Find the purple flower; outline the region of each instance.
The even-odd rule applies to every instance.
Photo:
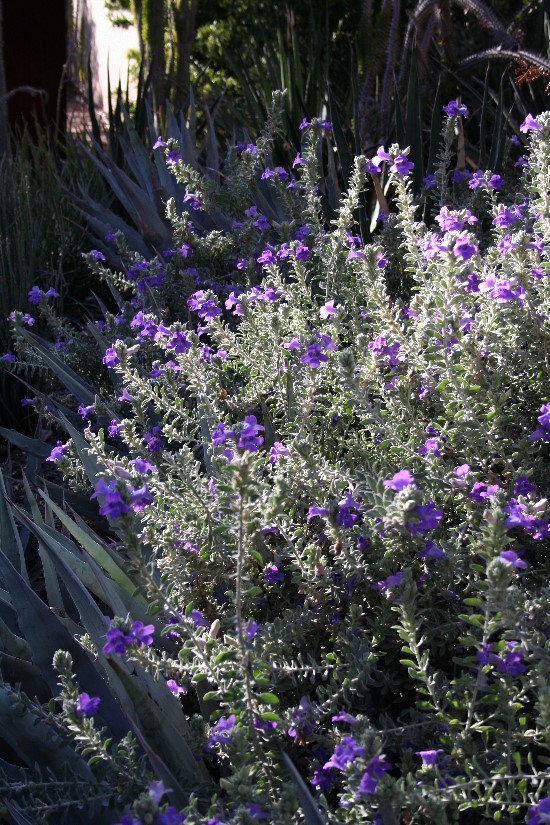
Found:
[[[409,521],[406,525],[412,536],[423,533],[436,528],[443,515],[443,511],[436,509],[434,502],[431,502],[426,505],[416,505],[413,512],[416,521]]]
[[[99,250],[95,249],[91,249],[89,255],[96,261],[105,261],[106,259],[105,255]]]
[[[161,148],[167,148],[167,144],[162,138],[162,136],[158,136],[157,139],[152,148],[154,149]]]
[[[156,814],[153,825],[182,825],[185,819],[185,815],[178,812],[174,806],[170,806],[162,813]]]
[[[169,689],[174,695],[178,696],[187,693],[186,689],[178,684],[174,679],[169,679],[171,680],[167,680],[166,684]]]
[[[263,579],[269,583],[276,584],[284,578],[284,573],[274,564],[269,564],[266,568],[263,575]]]
[[[418,454],[424,456],[429,456],[440,457],[441,455],[437,439],[431,438],[425,441],[424,445],[418,448]]]
[[[527,825],[548,825],[550,822],[550,797],[546,797],[541,799],[534,805],[529,808]]]
[[[393,163],[390,168],[390,171],[403,177],[408,175],[410,171],[414,168],[414,163],[408,160],[406,156],[402,154],[398,154],[395,158]]]
[[[323,766],[323,770],[331,768],[343,771],[347,768],[348,764],[352,763],[356,757],[364,755],[366,749],[362,746],[358,745],[357,741],[353,737],[349,736],[344,738],[340,744],[336,746],[335,750],[332,756]]]
[[[70,444],[63,445],[61,441],[58,441],[56,446],[52,450],[46,461],[55,461],[60,460],[63,456],[65,451],[70,448]]]
[[[97,480],[95,492],[91,495],[91,499],[95,499],[98,495],[104,497],[105,503],[100,509],[99,513],[112,519],[117,519],[122,515],[129,512],[131,508],[122,498],[121,494],[116,488],[117,483],[116,479],[112,479],[108,482],[101,478]]]
[[[443,106],[443,110],[449,117],[462,115],[465,117],[469,117],[469,111],[466,106],[467,105],[461,103],[457,100],[450,100],[449,103]]]
[[[511,226],[517,222],[518,216],[508,209],[503,207],[499,212],[497,216],[492,220],[493,225],[497,226],[501,228],[507,228]]]
[[[530,493],[536,491],[536,485],[533,483],[525,476],[519,475],[516,480],[514,487],[514,495],[526,496]]]
[[[527,563],[519,557],[515,551],[509,550],[504,550],[499,555],[499,559],[505,563],[511,565],[516,570],[523,569],[527,569]]]
[[[112,652],[119,656],[124,654],[127,648],[133,643],[133,639],[132,635],[126,634],[119,628],[110,628],[106,633],[106,643],[103,647],[103,652],[107,655]]]
[[[41,302],[43,298],[43,294],[41,289],[35,285],[31,289],[28,293],[28,301],[33,304],[37,304]]]
[[[383,593],[384,593],[389,589],[400,585],[403,577],[403,572],[399,570],[396,574],[388,576],[386,579],[378,581],[373,587]]]
[[[200,627],[207,627],[209,626],[208,622],[205,618],[201,611],[196,609],[194,609],[190,612],[189,617],[192,621],[195,627],[195,628]]]
[[[308,522],[313,518],[319,516],[327,516],[329,511],[324,507],[310,506],[308,510],[308,514],[306,520]]]
[[[93,413],[94,413],[95,409],[94,405],[85,406],[80,404],[77,410],[83,419],[87,417],[89,415]]]
[[[467,236],[460,236],[456,241],[453,247],[453,253],[456,257],[460,257],[465,262],[475,255],[478,251],[477,245],[471,242],[469,237]]]
[[[494,174],[488,179],[487,184],[488,188],[493,189],[498,189],[502,188],[505,184],[504,180],[499,174]]]
[[[353,725],[357,723],[357,719],[350,714],[344,711],[340,711],[337,715],[332,716],[331,721],[335,722],[340,721],[348,723]]]
[[[294,252],[296,260],[308,260],[310,256],[310,249],[306,246],[300,243],[295,249]]]
[[[520,126],[520,132],[527,133],[531,131],[542,131],[542,127],[529,112],[523,122]]]
[[[444,558],[445,554],[435,543],[431,541],[427,541],[423,550],[418,555],[419,559],[429,558],[433,558],[438,559]]]
[[[216,427],[212,433],[212,443],[216,446],[221,446],[225,444],[228,438],[234,437],[234,430],[226,430],[225,426],[223,422],[219,422]]]
[[[249,640],[253,640],[256,636],[259,625],[255,620],[251,620],[244,624],[243,630],[244,634],[248,637]]]
[[[145,507],[153,502],[153,496],[145,484],[142,487],[131,491],[130,498],[130,504],[135,513],[142,511]]]
[[[358,514],[351,511],[354,510],[361,511],[361,506],[360,502],[355,500],[351,492],[347,491],[346,492],[343,499],[338,503],[338,512],[336,516],[336,524],[346,529],[351,528],[358,518]]]
[[[206,750],[209,751],[214,744],[229,744],[231,740],[228,734],[234,726],[235,722],[235,715],[232,714],[226,718],[223,717],[219,719],[217,723],[212,727]]]
[[[104,356],[102,360],[105,365],[110,369],[119,364],[120,360],[116,351],[112,348],[107,348]]]
[[[90,697],[88,693],[82,692],[78,696],[76,712],[79,714],[93,716],[97,712],[101,699],[98,697]]]
[[[264,431],[264,427],[258,424],[255,416],[251,415],[252,416],[246,416],[240,432],[237,447],[241,449],[252,451],[257,451],[257,447],[262,444],[264,440],[262,436],[259,435],[260,431]]]
[[[379,146],[376,153],[371,160],[372,160],[372,163],[375,167],[381,167],[381,166],[384,161],[388,161],[388,162],[392,160],[391,155],[385,150],[384,146]],[[378,173],[381,169],[377,168]]]
[[[309,367],[313,369],[318,368],[322,362],[328,361],[328,356],[321,351],[321,346],[317,341],[307,347],[307,351],[300,359],[302,363],[308,364]]]
[[[527,668],[523,663],[521,650],[516,648],[517,642],[513,641],[506,641],[506,652],[497,667],[498,671],[502,673],[507,673],[512,676],[516,676],[521,673],[526,672]]]
[[[437,749],[433,750],[425,750],[414,752],[421,757],[423,765],[432,766],[436,764],[438,755],[444,752],[442,749]]]
[[[390,479],[384,480],[383,485],[395,491],[399,491],[410,485],[415,484],[415,479],[407,469],[399,471]]]
[[[426,190],[431,188],[436,185],[436,179],[435,174],[431,173],[430,173],[423,178],[423,183]]]
[[[334,300],[330,300],[321,307],[319,313],[320,317],[324,320],[327,320],[331,316],[336,314],[336,310],[334,306]]]
[[[147,647],[152,645],[153,641],[153,634],[155,630],[154,624],[144,625],[144,623],[140,621],[136,621],[131,625],[130,632],[133,640],[138,647],[143,646]]]
[[[269,814],[263,810],[261,806],[257,803],[251,802],[246,802],[245,806],[250,817],[261,820],[270,819]]]
[[[274,463],[278,461],[280,457],[285,456],[289,454],[289,450],[285,447],[283,443],[276,441],[270,449],[269,460],[270,463]]]
[[[11,352],[7,352],[0,357],[0,360],[7,363],[9,362],[11,363],[15,363],[17,359],[15,355]]]
[[[546,428],[550,428],[550,402],[542,405],[540,409],[541,415],[537,419],[542,426]]]
[[[391,764],[382,757],[376,755],[371,758],[367,764],[366,769],[361,779],[357,796],[364,794],[375,794],[379,778],[391,769]]]

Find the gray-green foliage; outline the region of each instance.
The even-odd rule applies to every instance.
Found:
[[[547,342],[550,305],[547,252],[550,236],[548,187],[550,115],[545,114],[529,138],[529,163],[517,189],[497,194],[489,171],[471,189],[443,166],[460,126],[456,114],[448,117],[435,182],[423,205],[440,227],[422,222],[398,145],[390,147],[388,165],[393,211],[372,246],[357,238],[357,212],[370,178],[363,158],[357,159],[348,190],[331,225],[324,221],[317,162],[328,127],[315,119],[307,129],[295,180],[277,174],[268,181],[274,210],[266,220],[256,189],[258,171],[269,163],[268,142],[230,154],[227,180],[220,186],[179,160],[174,175],[205,212],[216,208],[235,222],[230,230],[200,230],[168,206],[183,263],[169,254],[136,270],[136,258],[114,239],[127,264],[117,275],[100,260],[89,261],[119,297],[119,312],[93,333],[109,375],[93,403],[71,369],[28,334],[19,336],[84,403],[84,433],[51,400],[48,409],[71,440],[54,455],[73,495],[97,496],[111,544],[42,491],[44,514],[31,497],[32,520],[20,506],[2,509],[1,575],[7,592],[1,603],[24,694],[53,695],[60,678],[63,704],[49,719],[79,765],[83,756],[118,816],[131,811],[140,823],[165,815],[148,792],[154,779],[172,789],[169,803],[186,812],[186,822],[203,825],[213,818],[248,825],[259,812],[275,825],[306,820],[358,825],[379,815],[389,823],[405,815],[427,824],[458,822],[463,810],[481,823],[517,821],[543,797],[548,758],[548,458],[550,381]],[[9,513],[35,537],[40,548],[51,612],[30,591]],[[101,698],[97,718],[74,712],[81,691]],[[314,804],[295,774],[297,769],[317,797]],[[46,786],[40,804],[58,804]],[[151,626],[149,640],[140,642],[141,623]],[[187,301],[191,276],[197,288]],[[158,268],[165,280],[151,282]]]

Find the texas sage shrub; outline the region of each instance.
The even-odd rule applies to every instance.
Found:
[[[184,165],[172,141],[164,146],[168,162],[196,210],[220,209],[234,218],[233,230],[196,234],[192,221],[168,202],[175,242],[152,263],[128,258],[124,272],[109,270],[102,254],[92,252],[89,261],[120,299],[118,315],[108,314],[95,331],[106,372],[95,403],[79,407],[94,473],[91,490],[81,448],[60,441],[51,454],[70,485],[96,499],[111,531],[112,547],[149,607],[149,624],[131,615],[108,615],[102,651],[84,638],[89,651],[142,667],[176,697],[191,732],[188,743],[209,782],[177,806],[181,767],[129,749],[124,760],[101,722],[101,703],[73,680],[70,656],[55,657],[62,684],[60,722],[115,788],[121,825],[151,822],[197,825],[308,822],[358,823],[547,822],[550,804],[545,788],[549,759],[550,690],[548,520],[550,405],[549,354],[550,114],[525,119],[526,158],[515,186],[488,172],[451,169],[457,127],[466,107],[450,103],[438,164],[425,186],[426,224],[412,199],[408,155],[396,146],[356,160],[350,186],[331,225],[323,219],[318,163],[319,140],[330,139],[328,122],[303,122],[304,145],[291,170],[269,167],[268,144],[237,146],[229,155],[230,185],[219,188]],[[363,192],[373,176],[380,191],[382,174],[392,206],[371,246],[362,244],[357,221]],[[259,177],[268,186],[284,217],[273,223],[250,198]],[[111,239],[124,258],[123,238]]]

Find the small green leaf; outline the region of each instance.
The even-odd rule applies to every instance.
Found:
[[[264,704],[274,705],[278,705],[280,701],[276,695],[272,693],[268,692],[260,693],[258,697]]]

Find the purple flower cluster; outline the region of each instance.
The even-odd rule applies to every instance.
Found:
[[[199,290],[192,295],[187,301],[187,304],[190,310],[197,311],[198,315],[200,318],[209,322],[213,320],[218,316],[222,314],[222,310],[217,305],[213,297],[203,290]]]
[[[106,655],[113,653],[119,656],[125,654],[127,648],[135,644],[138,648],[142,646],[147,647],[151,646],[153,642],[154,625],[145,625],[140,621],[134,621],[128,632],[124,632],[121,628],[117,627],[109,628],[106,633],[106,643],[103,647],[103,651]]]
[[[90,498],[93,499],[99,496],[103,497],[105,502],[100,508],[99,513],[111,519],[118,519],[123,515],[131,511],[138,512],[144,509],[144,507],[152,503],[153,497],[146,485],[136,489],[130,488],[125,488],[125,496],[123,497],[120,488],[120,482],[113,478],[107,481],[101,477],[96,483],[95,491]]]
[[[491,645],[487,643],[483,643],[481,650],[477,651],[476,655],[480,666],[489,665],[496,666],[499,673],[506,673],[512,676],[516,676],[526,672],[527,668],[522,661],[522,654],[517,641],[506,641],[501,655],[491,652]]]
[[[395,342],[390,346],[384,336],[378,336],[375,340],[369,343],[368,347],[378,361],[388,366],[396,366],[401,363],[401,359],[399,356],[400,346],[401,346],[399,342]]]
[[[545,403],[540,408],[541,415],[537,417],[538,425],[534,432],[529,436],[530,440],[550,440],[550,403]]]

